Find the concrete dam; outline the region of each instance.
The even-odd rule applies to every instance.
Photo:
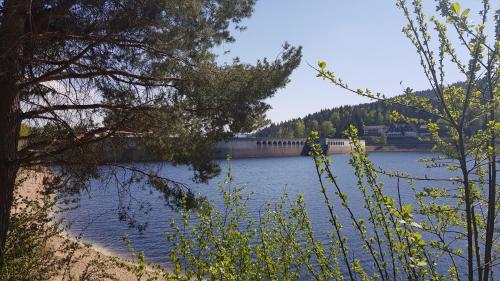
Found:
[[[292,139],[280,138],[249,138],[232,138],[227,141],[217,143],[215,147],[215,158],[222,159],[226,159],[229,154],[233,159],[243,158],[256,158],[279,157],[302,156],[308,155],[308,147],[306,138],[296,138]],[[154,151],[150,151],[145,147],[143,138],[134,136],[123,136],[119,138],[110,138],[99,144],[93,144],[88,148],[90,152],[101,156],[102,160],[111,161],[159,161],[166,160],[159,154]],[[318,140],[326,154],[341,154],[351,152],[352,148],[348,139],[323,138]],[[75,150],[66,152],[65,157],[72,158],[79,157],[79,150]],[[29,140],[23,140],[22,145],[27,145]],[[365,147],[365,140],[360,140],[361,144]]]
[[[286,139],[282,138],[234,138],[225,142],[218,143],[216,146],[216,158],[226,158],[228,154],[233,158],[254,158],[277,157],[300,156],[307,155],[308,151],[307,140],[303,138]],[[341,154],[351,152],[352,148],[348,139],[323,138],[319,141],[327,155],[334,154]],[[360,140],[361,144],[365,146],[364,140]]]

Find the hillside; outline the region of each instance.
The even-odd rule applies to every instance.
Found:
[[[351,124],[355,125],[362,135],[364,126],[377,125],[391,125],[390,113],[394,110],[413,118],[417,118],[426,120],[432,117],[425,113],[416,111],[398,106],[392,106],[380,101],[362,104],[351,106],[343,106],[330,109],[325,109],[315,113],[310,114],[302,118],[297,118],[276,124],[274,123],[267,127],[257,132],[254,136],[263,137],[304,138],[312,131],[318,131],[322,137],[341,137],[344,130]],[[416,96],[423,96],[428,97],[432,94],[430,90],[415,92]]]

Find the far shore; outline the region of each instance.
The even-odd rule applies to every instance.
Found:
[[[366,151],[369,152],[432,152],[433,150],[429,148],[425,147],[410,147],[412,148],[397,146],[386,145],[382,146],[370,145],[366,145]]]

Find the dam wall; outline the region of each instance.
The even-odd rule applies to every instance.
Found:
[[[231,140],[217,144],[216,149],[216,158],[226,158],[228,154],[233,158],[254,158],[277,157],[300,156],[304,156],[308,154],[308,149],[307,140],[304,138],[284,139],[278,138],[233,138]],[[351,152],[351,146],[348,139],[342,139],[324,138],[319,140],[326,154],[341,154]],[[361,140],[362,145],[364,146],[364,141]]]
[[[306,138],[296,138],[292,139],[278,138],[233,138],[229,140],[215,145],[215,158],[220,159],[226,159],[229,154],[233,159],[243,158],[257,158],[280,157],[307,156],[309,148]],[[120,162],[147,161],[159,161],[166,160],[161,153],[147,149],[141,137],[128,137],[126,138],[111,138],[104,141],[102,143],[90,145],[83,150],[77,149],[68,151],[58,160],[65,159],[78,159],[85,158],[87,154],[97,156],[100,161]],[[351,152],[351,146],[348,139],[323,138],[318,141],[327,155],[336,154],[343,154]],[[25,139],[22,145],[29,145]],[[360,140],[360,141],[364,147],[364,141]]]
[[[216,145],[216,158],[225,158],[228,154],[233,158],[253,158],[276,157],[298,156],[307,155],[306,146],[306,139],[290,139],[244,138],[235,138],[225,142],[223,142]]]
[[[351,152],[352,151],[352,147],[349,139],[341,139],[327,138],[323,140],[323,144],[327,155],[336,154],[346,154]],[[359,141],[364,148],[365,145],[365,141],[363,140],[359,140]]]

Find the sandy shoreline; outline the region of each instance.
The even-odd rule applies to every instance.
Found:
[[[54,249],[60,249],[65,247],[69,244],[76,246],[72,253],[72,263],[68,272],[62,271],[58,276],[54,276],[51,280],[68,280],[68,275],[72,276],[72,278],[78,280],[80,276],[88,271],[89,266],[93,266],[97,262],[105,265],[105,276],[101,275],[96,280],[136,280],[135,275],[129,269],[135,265],[122,257],[117,256],[110,251],[102,247],[95,245],[91,245],[85,244],[79,241],[66,232],[62,232],[61,234],[51,239],[47,244]],[[43,189],[43,178],[50,178],[50,172],[44,168],[39,171],[29,171],[29,173],[21,171],[17,177],[20,183],[16,190],[16,196],[21,196],[33,200],[41,200],[42,196],[41,193]]]

